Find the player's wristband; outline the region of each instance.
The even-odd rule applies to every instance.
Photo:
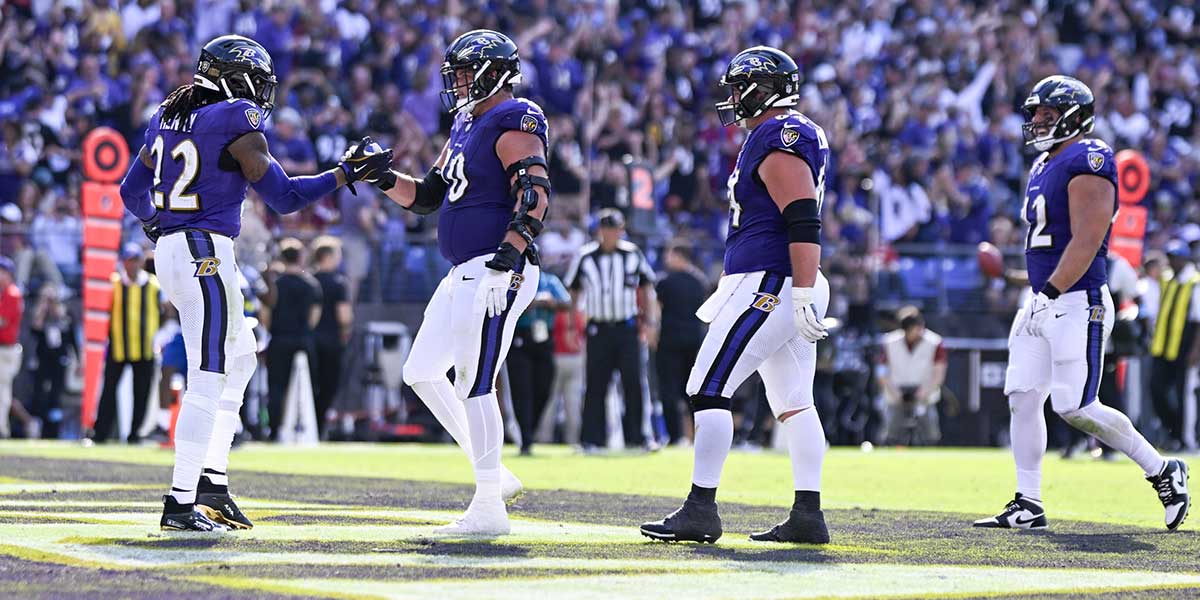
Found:
[[[1047,282],[1039,292],[1052,300],[1057,299],[1061,295],[1061,291],[1055,287],[1051,282]]]

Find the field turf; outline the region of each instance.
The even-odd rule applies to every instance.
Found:
[[[86,448],[73,444],[0,442],[0,597],[161,598],[289,597],[459,599],[727,598],[741,600],[792,598],[1064,598],[1081,597],[1200,598],[1200,543],[1195,518],[1173,534],[1162,528],[1162,507],[1134,464],[1047,459],[1044,493],[1052,528],[1042,532],[972,530],[971,520],[996,512],[1011,496],[1013,474],[1009,455],[1004,450],[832,450],[825,463],[823,500],[834,543],[825,547],[749,543],[745,535],[784,518],[792,494],[787,457],[776,453],[733,453],[719,495],[726,534],[715,546],[653,543],[638,535],[637,524],[674,510],[689,484],[691,450],[585,458],[560,448],[539,448],[536,456],[504,459],[529,490],[511,509],[514,535],[496,539],[447,538],[431,532],[464,508],[472,492],[467,459],[451,446],[346,444],[307,448],[249,445],[236,450],[231,462],[233,490],[257,526],[249,532],[191,535],[158,531],[159,498],[169,484],[172,453],[156,449],[114,446]]]

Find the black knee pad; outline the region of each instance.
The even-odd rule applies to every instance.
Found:
[[[702,395],[697,394],[689,397],[689,405],[693,413],[703,410],[714,409],[721,409],[730,411],[732,407],[732,399],[718,396]]]

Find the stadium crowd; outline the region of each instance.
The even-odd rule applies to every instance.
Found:
[[[906,286],[886,284],[905,272],[905,248],[945,250],[986,240],[1013,253],[1024,243],[1019,214],[1029,155],[1022,146],[1019,105],[1035,81],[1055,72],[1071,73],[1090,85],[1098,97],[1096,135],[1115,147],[1140,149],[1151,166],[1147,246],[1160,249],[1171,239],[1200,243],[1200,204],[1193,201],[1200,178],[1200,64],[1196,1],[1139,0],[1033,1],[899,0],[789,2],[700,0],[598,1],[278,1],[16,0],[0,4],[0,253],[13,258],[16,283],[28,299],[63,296],[39,292],[45,281],[77,298],[80,283],[80,139],[92,128],[104,124],[120,131],[136,151],[145,122],[166,94],[190,80],[199,45],[229,31],[253,37],[272,53],[281,85],[269,135],[272,152],[290,174],[314,172],[333,166],[349,141],[368,133],[396,150],[396,169],[424,173],[444,141],[449,122],[438,101],[441,56],[446,43],[465,30],[483,26],[509,32],[521,49],[525,84],[518,92],[539,102],[551,118],[551,167],[556,193],[548,233],[541,239],[547,270],[561,274],[584,242],[600,208],[632,209],[628,165],[645,165],[654,177],[651,225],[634,228],[655,268],[663,269],[670,241],[688,239],[700,271],[716,275],[727,212],[724,189],[744,132],[721,127],[712,109],[722,68],[735,52],[754,43],[778,46],[798,59],[804,84],[799,109],[825,128],[832,152],[823,212],[824,268],[837,294],[830,311],[844,326],[831,345],[830,371],[863,372],[838,380],[850,396],[872,396],[878,309],[902,305]],[[251,195],[238,244],[240,262],[269,279],[280,238],[332,234],[341,240],[349,304],[423,302],[446,265],[430,245],[436,226],[373,195],[341,193],[297,215],[278,217]],[[997,315],[985,335],[1000,335],[1017,298],[1016,286],[993,281],[983,296]],[[857,423],[870,406],[850,410],[845,422]],[[130,240],[145,242],[131,220]],[[834,419],[831,439],[844,440]]]

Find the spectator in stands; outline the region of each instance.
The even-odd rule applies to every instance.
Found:
[[[288,238],[281,241],[279,254],[282,270],[275,279],[273,292],[274,302],[270,314],[270,344],[267,349],[270,436],[272,441],[278,441],[288,393],[298,393],[290,388],[295,360],[298,353],[304,352],[309,366],[309,380],[300,384],[313,386],[311,375],[317,370],[313,330],[320,321],[322,300],[320,284],[304,270],[304,246],[299,240]]]
[[[109,343],[106,355],[103,386],[99,401],[96,418],[90,438],[93,442],[104,443],[110,438],[117,420],[117,390],[120,379],[127,370],[133,371],[133,409],[128,442],[133,443],[140,441],[139,431],[147,411],[156,362],[157,351],[154,341],[160,325],[162,293],[156,276],[146,271],[144,251],[139,243],[129,242],[122,248],[117,271],[111,276],[112,298],[109,319]]]
[[[0,256],[0,439],[9,438],[11,434],[9,414],[13,401],[12,387],[14,379],[20,370],[22,350],[18,342],[22,316],[24,311],[22,294],[13,281],[15,268],[12,261],[8,257]]]
[[[340,241],[331,236],[322,236],[313,241],[315,277],[320,287],[321,313],[314,332],[316,363],[313,370],[316,393],[315,406],[320,437],[324,439],[326,423],[325,416],[334,404],[341,383],[343,359],[353,332],[353,308],[349,301],[344,277],[339,272],[342,261]]]
[[[75,213],[78,202],[64,197],[51,200],[52,210],[46,213],[41,213],[33,219],[31,230],[34,249],[49,256],[62,276],[66,284],[78,291],[82,272],[81,260],[82,226]]]
[[[880,383],[884,394],[886,430],[884,443],[912,445],[936,444],[941,438],[938,408],[947,367],[947,354],[940,335],[926,329],[924,318],[918,309],[910,306],[900,309],[897,313],[900,329],[887,333],[882,340],[882,359],[886,369],[880,377]]]
[[[81,370],[83,363],[76,340],[76,326],[74,320],[62,302],[60,285],[46,282],[42,287],[30,320],[31,331],[35,344],[36,365],[33,375],[33,389],[30,398],[30,412],[42,422],[42,434],[49,439],[58,438],[63,416],[61,401],[69,366],[73,364]]]
[[[1183,419],[1186,404],[1196,402],[1195,394],[1187,390],[1188,372],[1200,365],[1200,336],[1196,334],[1200,320],[1200,274],[1195,267],[1187,244],[1181,240],[1171,240],[1164,249],[1171,269],[1161,280],[1157,314],[1151,339],[1150,355],[1154,357],[1150,385],[1155,410],[1168,437],[1164,445],[1169,449],[1178,449],[1184,444]]]
[[[304,122],[297,110],[290,107],[283,107],[273,114],[273,126],[268,133],[271,152],[287,173],[308,174],[317,172],[317,155],[312,142],[307,135]]]

